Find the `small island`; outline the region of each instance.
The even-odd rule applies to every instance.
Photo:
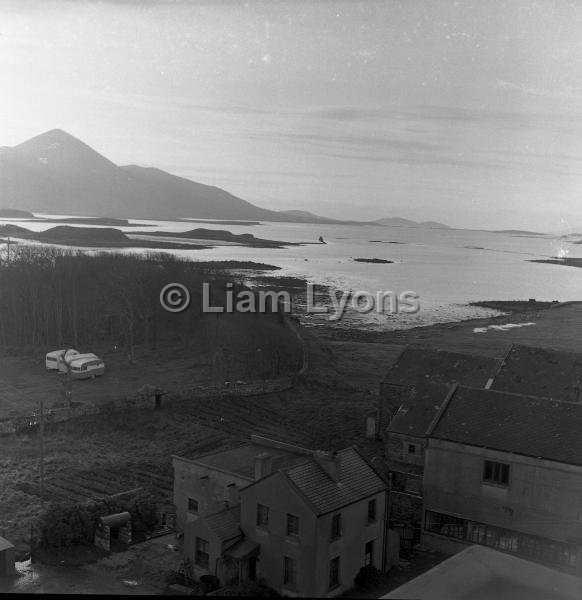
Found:
[[[353,260],[356,262],[366,263],[377,264],[391,264],[395,262],[393,261],[384,259],[374,258],[354,258]]]
[[[562,258],[557,257],[549,259],[532,259],[527,262],[543,263],[550,264],[555,264],[564,266],[577,267],[582,268],[582,258]]]
[[[233,244],[257,248],[284,248],[289,245],[300,245],[294,243],[256,238],[251,234],[243,234],[237,235],[225,230],[196,229],[184,232],[136,232],[129,235],[118,229],[110,227],[76,227],[68,225],[61,225],[53,227],[41,232],[36,232],[14,224],[0,225],[0,236],[12,237],[52,244],[83,247],[123,248],[180,249],[197,250],[210,248],[221,243]]]

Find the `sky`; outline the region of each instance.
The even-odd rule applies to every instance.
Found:
[[[582,227],[582,2],[561,0],[117,0],[0,0],[0,145],[12,146],[44,131],[58,127],[78,137],[116,163],[159,167],[175,174],[223,188],[265,208],[307,210],[338,219],[365,220],[391,216],[443,222],[456,227],[555,230]]]

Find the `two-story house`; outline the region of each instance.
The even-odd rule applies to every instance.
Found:
[[[335,453],[314,451],[254,436],[250,444],[190,461],[175,457],[176,479],[175,497],[179,525],[184,533],[184,552],[193,564],[196,575],[211,574],[218,576],[223,584],[261,577],[274,589],[285,595],[327,597],[339,595],[353,586],[354,579],[361,567],[370,564],[382,569],[387,567],[387,488],[385,482],[354,446]],[[196,514],[190,515],[188,505],[197,496]],[[200,475],[206,478],[207,495],[200,484]],[[221,498],[223,503],[219,510],[207,513],[217,507]],[[224,505],[224,497],[237,503]]]
[[[471,544],[480,544],[582,575],[582,405],[499,391],[459,387],[446,400],[429,430],[424,475],[424,499],[423,544],[453,554]]]

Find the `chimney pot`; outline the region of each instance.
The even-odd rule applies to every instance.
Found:
[[[270,474],[272,470],[272,462],[273,458],[272,455],[266,452],[258,454],[255,458],[255,462],[254,477],[255,481],[263,478]]]
[[[314,451],[314,458],[318,463],[328,474],[334,482],[338,482],[340,477],[340,469],[339,460],[337,455],[337,451],[330,452],[320,451]]]

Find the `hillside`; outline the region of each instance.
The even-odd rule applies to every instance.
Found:
[[[449,229],[449,226],[435,221],[428,221],[418,222],[407,219],[395,217],[390,217],[386,218],[381,218],[374,222],[374,224],[378,225],[394,227],[430,228]]]

